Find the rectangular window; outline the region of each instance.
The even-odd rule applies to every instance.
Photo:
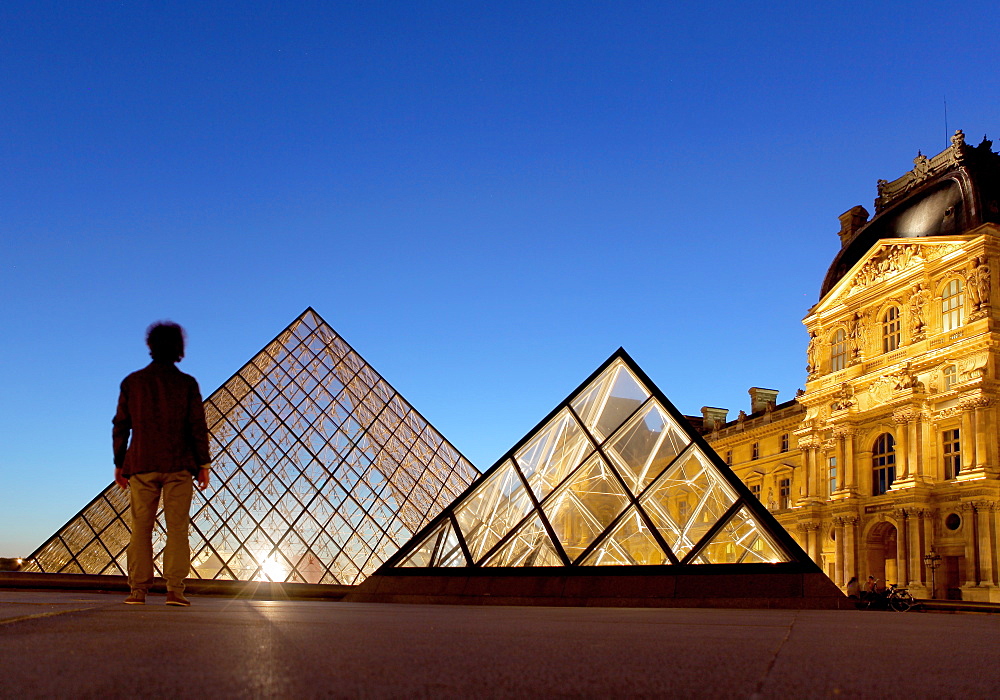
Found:
[[[961,465],[961,457],[960,434],[959,429],[943,431],[944,470],[945,474],[945,479],[951,480],[957,477],[960,471]]]
[[[761,496],[761,484],[757,483],[750,485],[750,490],[754,497],[759,501]]]
[[[957,328],[961,326],[963,322],[964,302],[964,292],[961,281],[953,278],[945,288],[941,296],[942,324],[942,330],[946,332]]]
[[[680,501],[678,504],[678,513],[679,523],[683,524],[687,522],[688,517],[689,507],[687,501]]]
[[[944,391],[950,391],[957,382],[957,367],[954,365],[948,365],[943,369],[944,387]]]
[[[837,490],[837,462],[836,457],[830,457],[828,461],[828,471],[829,487],[828,494],[831,495]]]
[[[890,307],[884,316],[882,328],[883,334],[883,352],[887,353],[895,350],[900,346],[901,328],[901,317],[897,307]]]
[[[732,450],[727,450],[725,454],[725,463],[731,467],[733,463],[733,454]]]
[[[755,460],[759,458],[759,442],[753,442],[751,448],[752,455],[750,459]]]
[[[789,436],[786,432],[786,434],[782,434],[781,439],[781,453],[788,452],[789,448]]]
[[[834,335],[831,344],[831,372],[836,372],[842,370],[846,367],[847,347],[847,339],[846,332],[842,329],[838,329]]]
[[[791,507],[791,480],[787,478],[779,480],[779,509],[787,509]]]

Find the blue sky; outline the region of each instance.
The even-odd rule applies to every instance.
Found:
[[[909,168],[918,149],[934,154],[946,146],[945,97],[950,131],[962,127],[972,143],[999,134],[998,14],[994,3],[866,3],[442,2],[11,2],[0,5],[0,318],[4,332],[0,413],[0,556],[27,555],[112,480],[110,422],[121,377],[146,363],[142,332],[151,321],[169,317],[187,327],[190,347],[181,368],[197,376],[206,396],[310,304],[480,469],[486,469],[617,347],[624,346],[683,413],[696,414],[703,405],[748,409],[750,385],[776,388],[786,401],[804,384],[805,316],[838,245],[838,215],[858,203],[872,210],[876,178],[893,179]]]

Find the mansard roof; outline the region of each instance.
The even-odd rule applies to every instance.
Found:
[[[821,300],[881,239],[916,238],[961,235],[986,222],[1000,223],[1000,154],[992,152],[992,142],[984,138],[978,147],[972,147],[965,143],[963,134],[960,129],[952,138],[952,145],[932,158],[918,153],[913,169],[894,181],[878,180],[878,196],[875,201],[875,216],[848,235],[843,235],[842,246],[829,268],[820,291]],[[863,213],[862,219],[868,215],[862,208],[855,208]]]

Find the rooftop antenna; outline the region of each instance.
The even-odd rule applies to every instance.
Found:
[[[950,134],[948,126],[947,103],[946,95],[944,95],[944,106],[945,146],[947,147],[950,143]]]

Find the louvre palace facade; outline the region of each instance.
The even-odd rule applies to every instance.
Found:
[[[823,570],[841,587],[854,575],[909,587],[915,596],[1000,601],[998,510],[1000,503],[1000,446],[997,411],[1000,334],[991,278],[1000,264],[1000,157],[985,138],[978,147],[967,145],[960,130],[951,138],[951,146],[933,157],[918,154],[912,170],[893,181],[879,180],[873,217],[859,205],[840,216],[840,248],[822,283],[819,300],[803,321],[809,335],[805,387],[793,400],[778,404],[776,391],[752,387],[750,410],[727,422],[728,410],[703,407],[700,428],[710,444]]]

